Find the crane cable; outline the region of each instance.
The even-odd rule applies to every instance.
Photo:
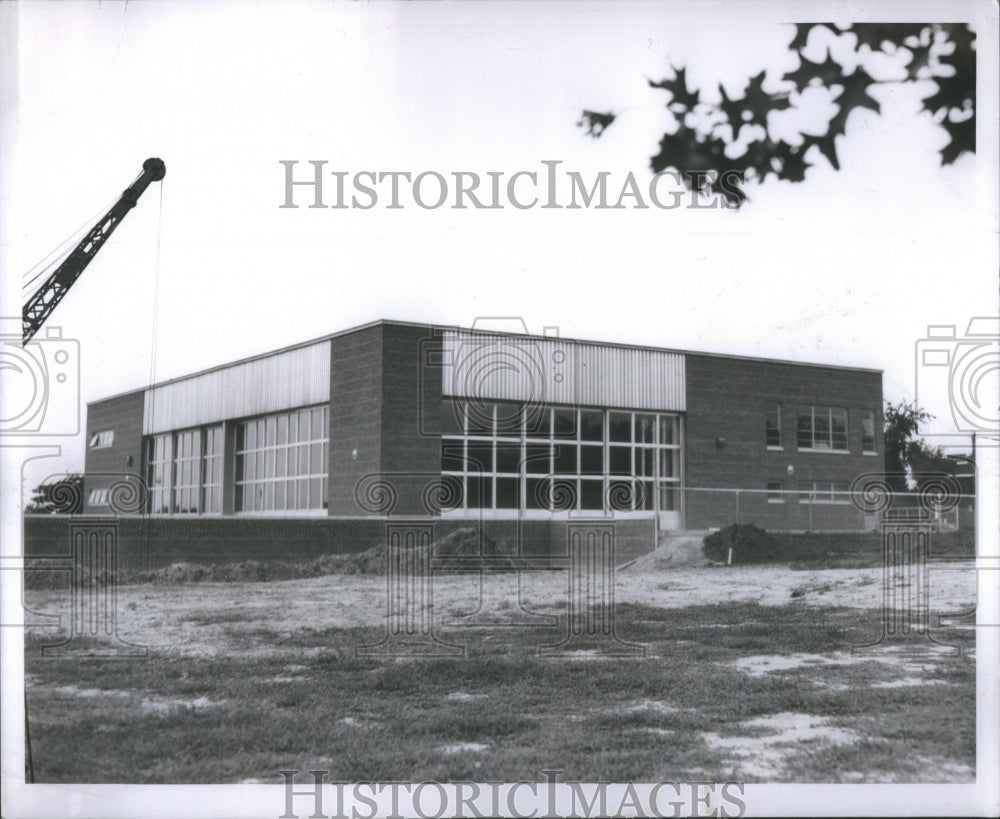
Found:
[[[162,178],[159,182],[159,195],[153,295],[153,314],[151,324],[151,336],[149,382],[149,419],[153,420],[156,400],[155,380],[158,333],[158,309],[160,278],[162,234],[162,222],[164,191],[164,181]],[[143,526],[144,532],[144,559],[142,569],[148,569],[148,558],[150,551],[150,524],[149,513],[153,510],[152,486],[148,484],[146,488],[148,495],[144,502]],[[144,453],[140,452],[140,487],[146,479],[142,472],[142,465]]]

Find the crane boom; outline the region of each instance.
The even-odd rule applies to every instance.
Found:
[[[84,238],[30,298],[23,308],[22,319],[22,343],[26,344],[36,333],[126,215],[136,204],[140,196],[152,182],[162,180],[165,175],[165,164],[160,158],[149,158],[143,164],[143,171],[105,215],[94,225]]]

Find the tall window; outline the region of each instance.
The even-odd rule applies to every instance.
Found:
[[[326,507],[328,464],[328,406],[320,406],[248,420],[237,424],[235,451],[235,511],[242,512],[317,510]]]
[[[172,463],[173,434],[168,433],[155,436],[147,442],[147,483],[150,493],[150,511],[154,514],[165,514],[171,512]]]
[[[146,477],[150,492],[149,509],[153,514],[195,514],[208,513],[217,514],[221,512],[222,456],[223,437],[222,425],[156,435],[146,440]]]
[[[766,446],[770,448],[782,448],[781,404],[778,402],[769,402],[767,409],[765,426],[766,430]]]
[[[798,408],[797,445],[799,449],[847,451],[847,409],[842,407],[816,406],[804,406]]]
[[[510,402],[468,402],[447,399],[444,414],[446,424],[442,441],[442,470],[452,503],[448,508],[473,508],[553,511],[614,509],[623,511],[654,510],[657,470],[660,481],[660,509],[677,509],[680,480],[680,419],[673,415],[568,407],[532,407]]]
[[[873,410],[867,409],[862,411],[861,418],[862,440],[862,453],[873,454],[876,452],[875,433],[875,414]]]

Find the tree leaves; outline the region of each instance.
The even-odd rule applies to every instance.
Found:
[[[686,75],[686,68],[677,69],[670,66],[675,76],[671,79],[665,79],[658,82],[647,80],[650,87],[666,90],[671,94],[671,100],[668,104],[668,108],[680,112],[693,110],[699,101],[699,92],[692,93],[687,90]]]
[[[949,165],[965,152],[975,153],[975,98],[976,86],[975,35],[967,24],[908,23],[836,25],[832,23],[798,23],[788,48],[798,54],[799,66],[780,77],[792,90],[765,91],[766,70],[751,77],[741,95],[731,99],[723,86],[718,84],[719,100],[705,99],[700,88],[689,89],[685,67],[670,66],[673,76],[659,81],[647,80],[649,86],[669,93],[667,106],[677,125],[660,139],[658,152],[649,159],[655,173],[672,167],[682,173],[690,189],[720,192],[719,178],[728,170],[762,182],[771,176],[794,183],[803,182],[811,165],[804,157],[815,146],[835,171],[841,169],[836,146],[836,137],[846,137],[851,113],[859,107],[880,115],[882,106],[869,92],[875,84],[934,80],[938,89],[923,100],[923,106],[947,133],[950,141],[941,151],[941,165]],[[803,55],[813,32],[822,30],[844,43],[843,35],[853,34],[855,52],[863,62],[866,55],[877,52],[890,56],[909,53],[903,80],[875,80],[860,63],[849,75],[828,48],[823,62],[814,62]],[[798,95],[809,89],[826,89],[837,108],[822,133],[799,132],[800,141],[778,138],[769,114],[797,109]],[[585,111],[579,124],[595,139],[616,120],[616,114]],[[752,138],[734,158],[745,135]],[[741,205],[745,198],[741,191],[734,204]],[[724,193],[732,205],[735,198]],[[744,132],[743,125],[754,127]]]
[[[589,135],[594,138],[599,138],[607,128],[615,121],[616,117],[615,113],[602,113],[584,110],[580,120],[576,125],[586,128]]]

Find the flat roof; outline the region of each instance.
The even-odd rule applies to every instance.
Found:
[[[840,365],[795,361],[783,359],[708,352],[685,349],[659,347],[558,336],[549,336],[527,333],[518,333],[487,328],[477,329],[451,325],[440,325],[383,318],[311,339],[210,367],[198,371],[87,402],[87,406],[142,391],[183,381],[242,364],[280,354],[383,325],[401,326],[438,331],[453,331],[491,336],[505,336],[537,340],[557,340],[572,343],[613,348],[671,353],[728,359],[857,372],[882,374],[884,370]]]

